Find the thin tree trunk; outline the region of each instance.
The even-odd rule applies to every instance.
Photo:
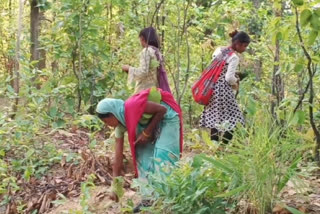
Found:
[[[19,99],[19,92],[20,90],[19,85],[20,75],[19,70],[20,52],[20,44],[22,28],[23,10],[23,8],[24,0],[20,0],[19,3],[19,13],[17,23],[18,28],[17,33],[15,56],[14,73],[14,90],[16,94],[15,102],[14,102],[12,110],[13,110],[13,113],[11,117],[14,118],[18,109]]]
[[[46,68],[46,50],[43,48],[39,50],[39,67],[38,65],[39,70],[42,70]],[[45,15],[43,11],[40,12],[39,20],[40,18],[39,27],[39,34],[40,36],[41,32],[42,29],[41,29],[43,26],[41,22],[43,22],[44,19],[45,21]]]
[[[82,35],[82,10],[81,10],[79,18],[79,34],[80,36],[78,42],[78,69],[79,83],[78,88],[79,86],[79,96],[80,94],[78,101],[78,112],[80,112],[81,104],[82,100],[80,88],[81,88],[82,78],[82,60],[81,49],[81,45],[82,39],[81,41]]]
[[[39,61],[40,57],[39,50],[39,32],[40,14],[37,0],[31,0],[30,9],[30,37],[31,41],[30,50],[31,55],[30,59],[31,63],[33,61],[38,61],[31,66],[35,69],[38,69],[39,67]],[[37,73],[32,79],[32,81],[37,81]],[[37,82],[36,86],[39,90],[40,87],[40,84],[38,83]]]
[[[13,57],[10,55],[8,55],[8,62],[7,67],[10,79],[11,79],[10,82],[11,87],[14,88],[14,73],[15,61],[14,57]],[[9,0],[9,19],[11,22],[12,18],[12,0]],[[10,38],[12,38],[13,41],[15,36],[16,35],[12,34],[11,33]]]
[[[280,54],[280,42],[279,38],[276,38],[276,47],[274,61],[274,65],[272,81],[272,92],[273,98],[271,102],[271,112],[274,118],[274,119],[278,120],[277,116],[275,111],[284,97],[284,84],[281,73],[279,72]],[[276,9],[275,14],[276,12],[276,17],[281,17],[282,15],[282,9],[283,7],[279,10]],[[282,1],[281,4],[282,6]]]
[[[254,64],[253,70],[254,68],[255,77],[256,81],[261,81],[262,71],[262,60],[259,56],[259,58],[255,59]],[[259,9],[261,4],[261,0],[253,0],[253,3],[255,10],[253,11],[256,16],[258,15],[257,12]],[[258,32],[254,32],[255,36],[255,40],[259,40]],[[253,53],[251,54],[256,55],[256,52],[254,51],[251,52]],[[255,20],[258,21],[258,19]]]
[[[178,32],[176,36],[176,44],[177,44],[176,48],[177,56],[176,60],[177,64],[177,72],[175,76],[175,80],[176,80],[175,84],[176,94],[176,100],[179,100],[180,95],[180,82],[179,84],[180,78],[180,44],[181,44],[179,32],[179,26],[177,30]],[[180,24],[180,9],[178,5],[177,16],[178,14],[178,27]]]
[[[162,51],[164,51],[164,45],[165,37],[165,33],[164,29],[162,29],[161,34],[161,43]],[[165,4],[163,4],[162,13],[163,13],[162,18],[162,27],[165,26],[165,19],[166,17],[164,16],[165,10]]]

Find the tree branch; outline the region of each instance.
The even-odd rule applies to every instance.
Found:
[[[164,2],[164,0],[161,0],[160,3],[158,3],[156,8],[154,12],[152,17],[150,26],[153,26],[155,16],[159,10],[161,6]]]

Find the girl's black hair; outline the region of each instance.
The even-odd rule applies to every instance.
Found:
[[[158,36],[155,29],[152,27],[147,27],[140,31],[139,36],[139,37],[143,37],[147,43],[147,44],[155,47],[158,48],[160,47],[159,40]]]
[[[250,43],[251,41],[250,37],[247,33],[242,31],[239,32],[236,30],[229,34],[230,37],[232,37],[232,43],[237,42],[235,41],[239,41],[241,43]]]
[[[101,119],[107,118],[112,116],[112,113],[108,113],[104,114],[97,113],[97,116]]]

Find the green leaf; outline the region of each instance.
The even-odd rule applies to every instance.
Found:
[[[304,1],[302,0],[292,0],[295,5],[298,6],[302,6],[304,3]]]
[[[29,181],[30,178],[33,173],[33,170],[31,166],[28,166],[24,172],[24,178]]]
[[[291,178],[293,173],[292,172],[297,170],[298,164],[301,160],[301,157],[297,157],[290,166],[287,170],[285,175],[283,176],[282,177],[279,183],[278,184],[278,190],[279,192],[285,187],[287,183],[290,179]]]
[[[49,111],[49,113],[50,117],[54,118],[55,116],[56,118],[57,112],[58,111],[56,107],[51,107]]]
[[[247,110],[247,111],[250,115],[254,115],[256,112],[257,111],[256,104],[253,98],[249,98],[249,99],[246,110]]]
[[[285,205],[285,208],[291,212],[293,214],[306,214],[296,209]]]
[[[305,112],[300,110],[296,112],[296,114],[298,118],[298,124],[301,125],[304,123],[306,117],[305,116]]]
[[[312,30],[309,36],[308,44],[311,46],[311,44],[312,46],[315,41],[318,35],[318,31]]]
[[[320,28],[320,20],[318,16],[314,14],[313,14],[311,18],[311,22],[310,20],[311,24],[311,27],[316,30],[319,30]]]
[[[312,16],[312,12],[308,9],[306,9],[302,11],[300,18],[300,22],[302,26],[306,26],[310,21]]]
[[[225,165],[220,161],[218,161],[212,158],[210,158],[206,156],[204,156],[203,159],[208,161],[212,163],[215,167],[220,169],[225,172],[229,174],[232,174],[233,172],[234,171]]]
[[[2,150],[0,150],[0,157],[4,157],[5,156],[5,152],[2,148]]]
[[[123,189],[124,182],[123,177],[119,176],[117,178],[116,176],[113,180],[112,185],[112,191],[117,195],[120,200],[124,194],[124,187]]]
[[[233,196],[247,189],[248,187],[247,185],[243,185],[241,186],[236,188],[228,192],[221,194],[220,194],[214,197],[228,197]]]
[[[282,33],[280,32],[279,31],[276,35],[276,40],[282,40]]]
[[[26,157],[27,159],[31,157],[35,152],[35,150],[33,149],[29,149],[27,153],[26,152]]]
[[[304,66],[303,64],[296,64],[294,68],[294,71],[297,73],[301,72],[303,70]]]
[[[319,8],[315,10],[314,9],[315,14],[319,16],[320,16],[320,8]]]

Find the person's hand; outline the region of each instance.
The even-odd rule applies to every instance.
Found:
[[[129,67],[131,66],[127,65],[123,65],[122,68],[123,71],[128,72],[129,71]]]
[[[150,137],[144,130],[138,137],[136,141],[135,140],[135,144],[139,144],[138,143],[142,144],[148,142],[148,141]]]
[[[115,192],[112,192],[109,197],[110,197],[111,200],[118,202],[119,200],[119,199]]]

